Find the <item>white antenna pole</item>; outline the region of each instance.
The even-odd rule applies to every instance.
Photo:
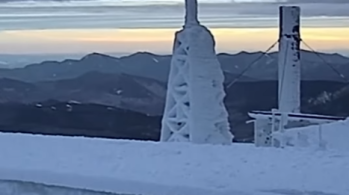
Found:
[[[280,6],[280,22],[279,26],[280,30],[279,39],[279,48],[278,77],[278,81],[279,85],[278,90],[279,100],[279,104],[278,106],[281,113],[285,112],[300,113],[300,93],[301,75],[300,52],[300,7],[294,6]]]
[[[185,26],[199,25],[198,14],[198,5],[197,0],[185,0],[185,8],[186,12],[185,19]]]

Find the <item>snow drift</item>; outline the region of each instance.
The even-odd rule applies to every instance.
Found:
[[[25,135],[19,134],[0,134],[0,180],[21,181],[72,188],[126,194],[159,195],[195,195],[199,194],[212,195],[256,195],[262,195],[277,192],[312,192],[333,193],[339,195],[347,195],[349,191],[348,183],[349,179],[349,153],[344,151],[329,151],[301,150],[297,148],[278,149],[270,148],[256,148],[251,145],[215,146],[209,145],[194,145],[187,143],[165,143],[96,139]]]
[[[349,119],[341,121],[320,125],[314,125],[305,127],[297,128],[290,129],[285,132],[285,137],[289,146],[301,147],[317,149],[323,149],[341,151],[345,152],[349,150],[349,140],[348,142],[349,134]],[[277,134],[276,134],[278,136],[282,136]]]
[[[120,194],[111,193],[99,192],[90,190],[78,189],[63,187],[48,185],[40,184],[31,182],[15,181],[6,181],[0,180],[0,189],[1,195],[55,195],[107,195],[122,195]]]

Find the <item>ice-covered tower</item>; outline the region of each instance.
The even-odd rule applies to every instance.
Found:
[[[230,132],[228,120],[228,114],[223,102],[225,95],[223,86],[224,76],[215,52],[215,41],[211,32],[198,21],[198,13],[197,0],[185,0],[185,6],[186,10],[185,23],[182,30],[176,32],[174,43],[170,74],[169,77],[166,102],[162,123],[161,136],[161,141],[189,142],[198,143],[225,144],[231,144],[233,136]]]
[[[279,85],[278,89],[279,101],[279,111],[283,112],[287,112],[300,113],[300,84],[301,80],[300,47],[300,8],[295,6],[281,6],[279,11],[280,15],[279,34],[279,46],[278,79]]]

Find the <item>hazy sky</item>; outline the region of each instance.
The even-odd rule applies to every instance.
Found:
[[[173,35],[176,30],[181,28],[183,21],[183,0],[74,0],[70,1],[58,0],[54,1],[40,0],[34,1],[0,0],[0,53],[84,53],[96,51],[101,52],[117,52],[126,53],[138,51],[149,51],[161,53],[169,53],[172,47]],[[264,50],[276,41],[277,37],[278,11],[278,6],[282,4],[300,5],[302,9],[302,35],[304,40],[313,47],[319,50],[338,51],[349,50],[349,0],[254,0],[199,0],[200,6],[200,19],[202,23],[210,27],[217,40],[217,50],[223,52],[234,52],[242,50]]]

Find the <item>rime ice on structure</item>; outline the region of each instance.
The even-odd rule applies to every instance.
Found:
[[[279,27],[280,31],[279,38],[279,51],[278,74],[278,100],[279,98],[278,110],[273,110],[272,115],[277,112],[286,113],[300,113],[300,83],[301,79],[300,72],[301,74],[300,59],[300,8],[293,6],[281,6],[279,9],[279,21],[280,19]],[[270,120],[257,117],[255,121],[255,136],[254,138],[256,146],[269,146],[273,145],[272,130],[284,129],[280,127],[280,120]],[[274,129],[273,126],[277,126],[277,129]],[[283,123],[288,123],[284,120]],[[280,117],[281,119],[286,117]]]
[[[278,107],[280,112],[285,112],[300,113],[300,83],[301,79],[300,54],[300,8],[295,6],[280,6],[280,15],[279,54],[278,72],[279,78],[278,77],[279,87],[279,103]]]
[[[186,0],[185,4],[186,8],[185,24],[182,30],[176,32],[173,50],[166,102],[163,119],[162,118],[161,141],[170,142],[187,142],[200,143],[223,144],[231,144],[233,136],[230,132],[228,118],[228,114],[223,102],[225,95],[223,87],[224,76],[215,52],[215,41],[213,36],[210,31],[198,22],[197,0]]]

